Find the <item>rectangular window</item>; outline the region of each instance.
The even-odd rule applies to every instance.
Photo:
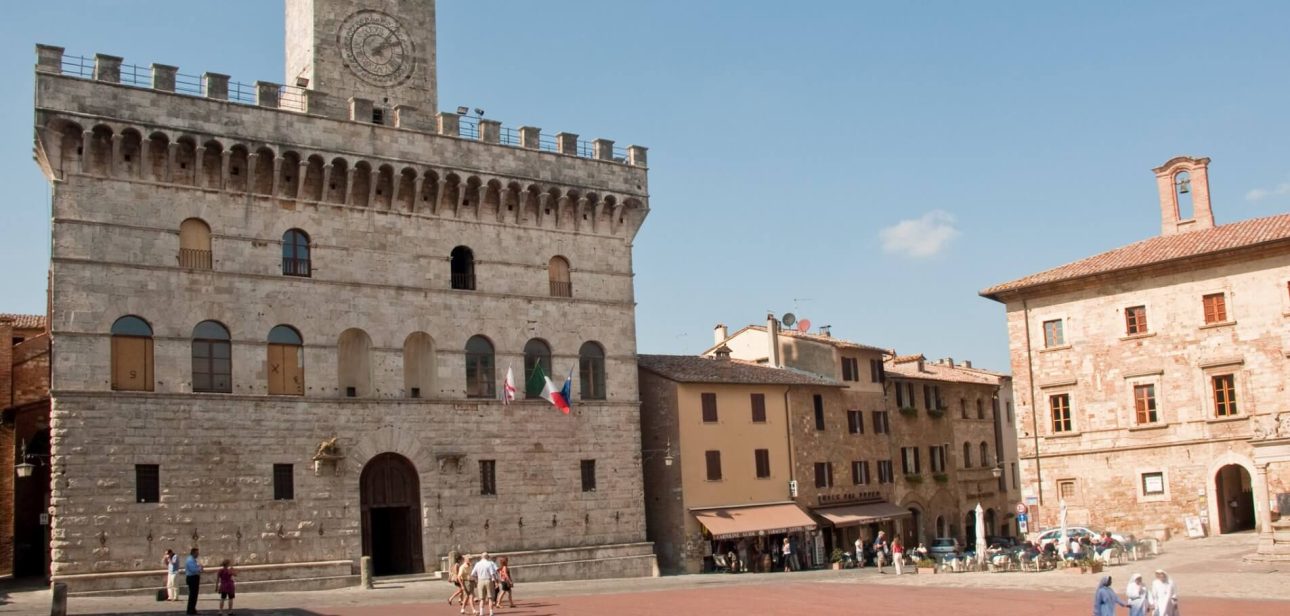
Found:
[[[1161,495],[1165,494],[1165,489],[1164,476],[1162,472],[1151,472],[1141,474],[1142,488],[1142,492],[1144,496]]]
[[[920,449],[917,447],[901,447],[902,463],[902,470],[905,475],[916,475],[921,474],[921,464]]]
[[[858,360],[857,358],[849,357],[844,357],[842,360],[842,377],[843,381],[859,381]]]
[[[702,413],[702,421],[706,423],[713,423],[718,421],[717,401],[715,393],[701,393]]]
[[[887,411],[873,411],[873,425],[875,434],[889,434],[889,420]]]
[[[884,369],[882,361],[879,359],[869,359],[870,369],[870,374],[871,382],[876,383],[881,383],[884,379]]]
[[[946,457],[946,452],[944,444],[937,446],[929,446],[928,450],[931,469],[932,473],[944,473],[946,469],[945,461]]]
[[[755,449],[755,456],[756,477],[762,479],[771,477],[771,473],[769,455],[769,449]]]
[[[720,451],[713,450],[705,451],[706,473],[708,481],[720,481],[722,477],[721,460]]]
[[[934,409],[934,400],[932,396],[931,387],[928,385],[924,385],[923,387],[924,409]]]
[[[1237,403],[1234,382],[1234,375],[1230,374],[1212,376],[1212,384],[1216,417],[1224,417],[1237,415]]]
[[[1076,484],[1075,480],[1062,480],[1058,482],[1058,492],[1059,498],[1069,501],[1074,499],[1076,491]]]
[[[851,434],[864,434],[864,423],[862,410],[848,410],[848,432]]]
[[[273,464],[273,482],[274,500],[294,500],[294,476],[292,464]]]
[[[596,474],[596,462],[593,458],[588,460],[581,460],[580,465],[582,492],[595,492],[597,487]]]
[[[894,477],[891,460],[881,460],[877,462],[878,480],[878,484],[886,484],[893,483]]]
[[[1071,417],[1070,400],[1069,393],[1049,396],[1052,419],[1052,429],[1053,433],[1069,432],[1073,430],[1073,426]]]
[[[896,404],[897,408],[905,408],[906,406],[904,396],[904,383],[900,382],[895,382]]]
[[[1043,326],[1045,347],[1049,348],[1064,345],[1065,343],[1064,339],[1063,324],[1062,320],[1050,320],[1043,322]]]
[[[852,476],[854,485],[868,485],[870,481],[869,467],[867,461],[852,461]]]
[[[940,393],[940,389],[938,385],[932,387],[933,393],[933,401],[934,405],[933,408],[939,410],[943,410],[945,407],[942,400]]]
[[[978,398],[976,401],[976,409],[977,419],[985,419],[984,407],[984,403],[982,399]]]
[[[1142,334],[1147,332],[1146,310],[1145,306],[1134,306],[1125,309],[1124,313],[1126,321],[1126,335]]]
[[[765,395],[760,393],[750,394],[751,414],[751,420],[755,423],[764,423],[767,421],[766,414],[766,408]]]
[[[1157,422],[1157,416],[1154,384],[1140,384],[1133,387],[1134,398],[1136,417],[1137,424],[1148,424]]]
[[[1206,324],[1227,322],[1227,318],[1224,293],[1216,293],[1214,294],[1208,294],[1203,296],[1204,319]]]
[[[159,503],[159,464],[135,464],[136,480],[136,503]]]
[[[961,398],[960,400],[961,418],[964,419],[968,419],[969,417],[967,404],[965,399]]]
[[[496,495],[497,493],[495,470],[496,466],[495,460],[479,460],[480,482],[480,495]]]
[[[821,431],[825,430],[825,419],[823,397],[819,394],[814,394],[813,398],[815,425],[816,431]]]
[[[833,474],[831,462],[818,462],[814,464],[815,472],[815,487],[820,488],[828,488],[833,486]]]

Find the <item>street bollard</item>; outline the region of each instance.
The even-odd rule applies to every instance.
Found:
[[[364,589],[373,589],[372,561],[370,556],[362,556],[360,560],[360,581]]]
[[[53,583],[52,596],[51,616],[67,616],[67,587],[65,583],[59,582]]]

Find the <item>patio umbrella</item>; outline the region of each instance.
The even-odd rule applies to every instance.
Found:
[[[986,545],[984,521],[984,510],[979,502],[975,509],[975,536],[976,556],[978,563],[984,562],[986,553]]]
[[[1059,507],[1059,523],[1060,533],[1057,540],[1058,542],[1059,553],[1064,555],[1068,551],[1067,530],[1067,506],[1063,498]]]

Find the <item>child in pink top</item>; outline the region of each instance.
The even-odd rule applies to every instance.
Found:
[[[231,561],[226,559],[221,562],[221,568],[218,572],[217,577],[217,590],[220,596],[219,612],[221,616],[231,613],[235,596],[235,581],[236,573],[231,567]],[[225,602],[227,599],[227,613],[225,609]]]

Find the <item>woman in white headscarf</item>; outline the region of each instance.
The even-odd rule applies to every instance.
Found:
[[[1141,575],[1134,573],[1126,589],[1126,595],[1130,608],[1130,616],[1145,616],[1150,606],[1150,595]]]
[[[1151,593],[1151,600],[1154,610],[1154,616],[1178,616],[1178,594],[1176,585],[1164,570],[1156,570]]]

